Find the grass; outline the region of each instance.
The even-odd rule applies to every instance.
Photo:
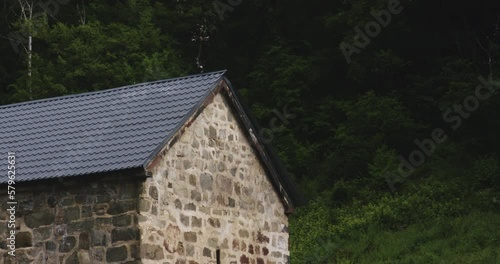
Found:
[[[339,250],[330,256],[337,261],[328,263],[381,263],[421,264],[438,263],[500,263],[500,214],[490,213],[472,213],[466,216],[443,220],[432,225],[414,224],[401,231],[385,231],[372,227],[365,231],[355,232],[341,241],[337,241],[342,244]]]

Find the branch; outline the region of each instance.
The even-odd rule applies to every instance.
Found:
[[[474,29],[473,28],[473,33],[476,41],[481,49],[482,49],[486,52],[489,53],[489,52],[480,42],[477,37]]]

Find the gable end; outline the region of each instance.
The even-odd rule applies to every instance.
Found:
[[[150,156],[144,163],[144,167],[147,175],[151,176],[153,169],[161,159],[173,146],[198,117],[214,99],[216,95],[221,94],[228,103],[228,107],[237,119],[238,125],[242,128],[248,141],[257,155],[258,159],[262,163],[271,184],[275,190],[279,195],[281,201],[285,209],[285,213],[292,213],[295,209],[291,198],[281,179],[288,175],[280,175],[268,153],[265,146],[260,141],[255,132],[256,131],[246,113],[232,87],[228,80],[224,77],[211,91],[207,93],[205,99],[200,102],[180,124],[162,143]]]

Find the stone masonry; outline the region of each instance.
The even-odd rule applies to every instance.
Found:
[[[0,263],[62,263],[66,264],[107,263],[216,264],[218,256],[221,264],[288,264],[288,221],[283,203],[268,177],[264,168],[222,93],[215,95],[202,111],[186,125],[179,137],[157,157],[150,170],[152,176],[146,178],[144,173],[116,173],[22,183],[16,184],[16,258],[8,255],[7,239],[8,235],[7,191],[0,195]]]
[[[1,196],[0,201],[2,208],[0,215],[0,263],[63,263],[67,264],[86,263],[139,263],[139,242],[140,236],[137,224],[137,201],[139,185],[143,180],[139,178],[129,178],[108,176],[95,181],[84,177],[76,180],[52,181],[46,181],[41,184],[28,184],[16,186],[16,199],[18,203],[16,214],[16,244],[15,257],[8,255],[6,241],[8,231],[7,226],[7,196]]]
[[[142,235],[141,246],[141,255],[142,263],[196,264],[216,263],[216,255],[220,254],[220,263],[229,264],[277,264],[288,263],[288,220],[278,194],[272,186],[256,153],[252,148],[235,116],[228,106],[227,99],[219,93],[213,99],[185,130],[171,148],[166,150],[152,170],[153,177],[147,179],[143,187],[139,203],[139,226]]]

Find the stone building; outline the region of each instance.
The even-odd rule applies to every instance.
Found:
[[[0,106],[1,130],[0,145],[3,156],[0,165],[6,173],[9,161],[15,160],[15,168],[10,169],[13,182],[3,172],[0,181],[3,191],[0,195],[0,243],[1,263],[166,263],[177,264],[228,263],[275,264],[288,263],[288,214],[294,210],[293,186],[272,151],[262,142],[222,71],[134,85],[96,92],[72,95],[3,106]],[[16,191],[8,196],[8,187]]]

